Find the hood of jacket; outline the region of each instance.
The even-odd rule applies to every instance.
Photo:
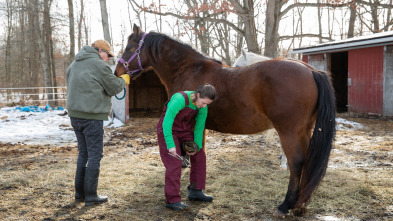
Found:
[[[76,54],[75,59],[77,61],[79,61],[84,60],[90,58],[100,58],[100,56],[97,50],[94,48],[90,46],[85,46]]]

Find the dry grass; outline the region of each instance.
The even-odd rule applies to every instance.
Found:
[[[288,171],[280,171],[278,156],[282,153],[278,143],[264,142],[262,134],[247,136],[230,135],[209,131],[207,139],[208,149],[207,187],[205,192],[215,197],[213,203],[188,202],[186,188],[188,184],[189,169],[184,169],[182,176],[182,196],[184,201],[190,205],[189,209],[177,213],[165,208],[164,185],[164,169],[159,156],[154,127],[158,120],[154,117],[132,118],[131,124],[116,130],[110,130],[107,136],[98,191],[109,196],[109,203],[86,208],[83,203],[73,203],[73,180],[77,151],[74,143],[64,147],[54,146],[36,146],[0,144],[0,219],[9,220],[275,220],[271,215],[284,198],[289,176]],[[306,215],[302,217],[290,216],[288,220],[393,220],[393,214],[393,121],[343,117],[359,122],[367,127],[357,130],[339,130],[337,134],[336,147],[333,151],[325,179],[313,196]]]

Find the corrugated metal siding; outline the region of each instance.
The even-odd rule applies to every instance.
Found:
[[[373,113],[382,114],[383,110],[383,46],[375,47],[352,50],[348,51],[348,76],[351,80],[351,86],[348,87],[348,111],[358,113]]]

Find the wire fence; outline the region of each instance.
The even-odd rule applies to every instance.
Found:
[[[13,88],[0,88],[0,107],[9,106],[14,106],[18,105],[22,106],[29,105],[43,106],[47,104],[54,106],[65,106],[66,100],[66,89],[65,85],[64,87],[35,87]]]

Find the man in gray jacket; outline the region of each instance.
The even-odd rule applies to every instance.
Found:
[[[77,138],[79,152],[77,162],[77,166],[75,178],[75,200],[80,201],[84,200],[86,205],[90,205],[107,201],[109,197],[97,195],[98,180],[100,169],[100,162],[103,155],[103,138],[104,134],[103,121],[108,119],[108,115],[111,109],[111,97],[120,92],[126,85],[130,83],[130,77],[126,74],[118,78],[113,74],[107,62],[109,58],[114,56],[111,50],[109,43],[104,40],[97,40],[90,46],[84,46],[75,57],[75,59],[68,68],[66,72],[67,90],[67,108],[71,123]]]

